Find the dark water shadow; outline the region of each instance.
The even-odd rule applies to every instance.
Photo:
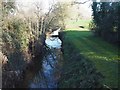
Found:
[[[25,88],[30,88],[28,89],[37,88],[41,89],[44,88],[57,88],[57,82],[59,75],[59,69],[58,71],[59,64],[56,64],[60,61],[58,59],[57,61],[56,54],[55,56],[56,52],[54,52],[54,50],[51,51],[46,51],[43,56],[38,55],[34,57],[31,63],[27,68],[25,71],[24,77],[24,81],[22,87]]]
[[[38,56],[33,58],[31,63],[29,64],[24,72],[24,76],[22,77],[24,77],[22,86],[20,87],[24,88],[28,88],[29,86],[27,85],[29,85],[31,81],[39,71],[40,69],[41,71],[42,65],[42,59],[41,61],[42,57]]]

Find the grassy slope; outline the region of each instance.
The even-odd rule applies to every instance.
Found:
[[[76,49],[78,49],[81,54],[85,57],[92,61],[93,61],[93,62],[98,70],[99,71],[105,76],[105,78],[103,82],[103,83],[110,87],[114,87],[114,88],[118,86],[118,51],[117,47],[115,47],[108,43],[97,37],[93,37],[92,33],[89,31],[79,31],[74,30],[70,31],[70,29],[66,31],[66,33],[65,37],[64,42],[68,42],[70,40]],[[67,47],[65,48],[66,50],[64,51],[67,51]]]

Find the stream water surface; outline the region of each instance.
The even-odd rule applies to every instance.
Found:
[[[34,64],[34,68],[35,68],[37,69],[30,70],[28,74],[27,72],[28,76],[26,76],[27,79],[26,80],[28,89],[29,88],[57,88],[58,79],[60,78],[60,74],[62,62],[61,63],[62,58],[61,45],[61,40],[57,37],[52,38],[52,36],[50,39],[46,39],[46,41],[45,42],[48,47],[48,51],[46,55],[44,56],[42,61],[41,62],[40,64],[40,60],[37,60],[38,63]],[[50,40],[52,39],[53,41]],[[58,40],[56,41],[53,40]]]

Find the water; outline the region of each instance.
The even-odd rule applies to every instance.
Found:
[[[58,63],[56,61],[56,57],[54,54],[53,56],[50,54],[46,56],[47,57],[43,59],[42,64],[42,69],[37,73],[32,81],[32,82],[29,87],[30,88],[57,88],[57,80],[55,78],[55,70],[56,66],[55,68],[56,65],[54,64]],[[53,58],[54,56],[55,60]]]
[[[46,45],[50,48],[61,48],[61,44],[62,44],[61,40],[57,37],[49,37],[51,38],[47,38],[45,41]]]
[[[62,58],[61,45],[61,40],[57,37],[55,38],[54,36],[55,39],[53,40],[59,40],[57,41],[49,41],[47,38],[46,41],[47,47],[48,45],[50,49],[44,57],[41,63],[41,65],[39,64],[35,64],[34,67],[35,68],[36,66],[37,70],[33,69],[33,72],[32,70],[27,73],[28,74],[26,81],[28,85],[26,86],[29,88],[57,88],[58,79],[60,78],[60,72],[62,63],[61,62]],[[39,63],[39,60],[38,61]]]

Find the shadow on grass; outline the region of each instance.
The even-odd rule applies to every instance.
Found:
[[[94,66],[91,70],[96,68],[105,78],[100,81],[105,85],[106,85],[111,88],[118,88],[118,75],[119,77],[118,68],[118,59],[119,61],[118,54],[118,48],[104,41],[100,38],[98,37],[94,37],[90,31],[75,31],[71,30],[73,31],[66,31],[64,32],[65,34],[64,38],[62,39],[63,41],[63,49],[65,62],[64,73],[67,72],[69,72],[65,74],[65,77],[63,74],[63,81],[61,85],[64,87],[64,85],[68,87],[90,87],[90,83],[89,85],[86,80],[89,80],[91,78],[91,74],[89,73],[88,76],[86,76],[85,75],[87,75],[87,72],[91,71],[90,70],[90,68]],[[85,73],[84,70],[85,72],[84,68],[85,69],[84,65],[81,65],[82,62],[81,57],[84,57],[85,59],[86,67],[90,67],[85,70],[87,71]],[[82,80],[87,83],[82,85],[81,81],[82,74],[84,73],[83,77],[84,77],[85,80]],[[95,75],[94,78],[97,76],[100,76],[95,74],[96,71],[95,70],[93,75]],[[77,72],[81,71],[82,69],[83,73],[78,74]],[[75,74],[76,76],[77,77],[71,75],[70,72]],[[70,85],[72,82],[73,86]],[[97,78],[98,80],[101,78]],[[80,85],[77,83],[81,83]],[[93,83],[94,81],[94,79],[93,78]],[[78,55],[79,53],[80,55],[80,56]],[[88,77],[90,78],[88,79],[87,77]],[[78,77],[79,79],[79,80],[77,79]],[[73,51],[75,50],[76,52]],[[92,82],[91,80],[90,82]],[[76,56],[77,55],[79,56]],[[92,64],[89,64],[90,63]],[[95,83],[94,84],[95,86]],[[89,86],[86,86],[87,85]]]

